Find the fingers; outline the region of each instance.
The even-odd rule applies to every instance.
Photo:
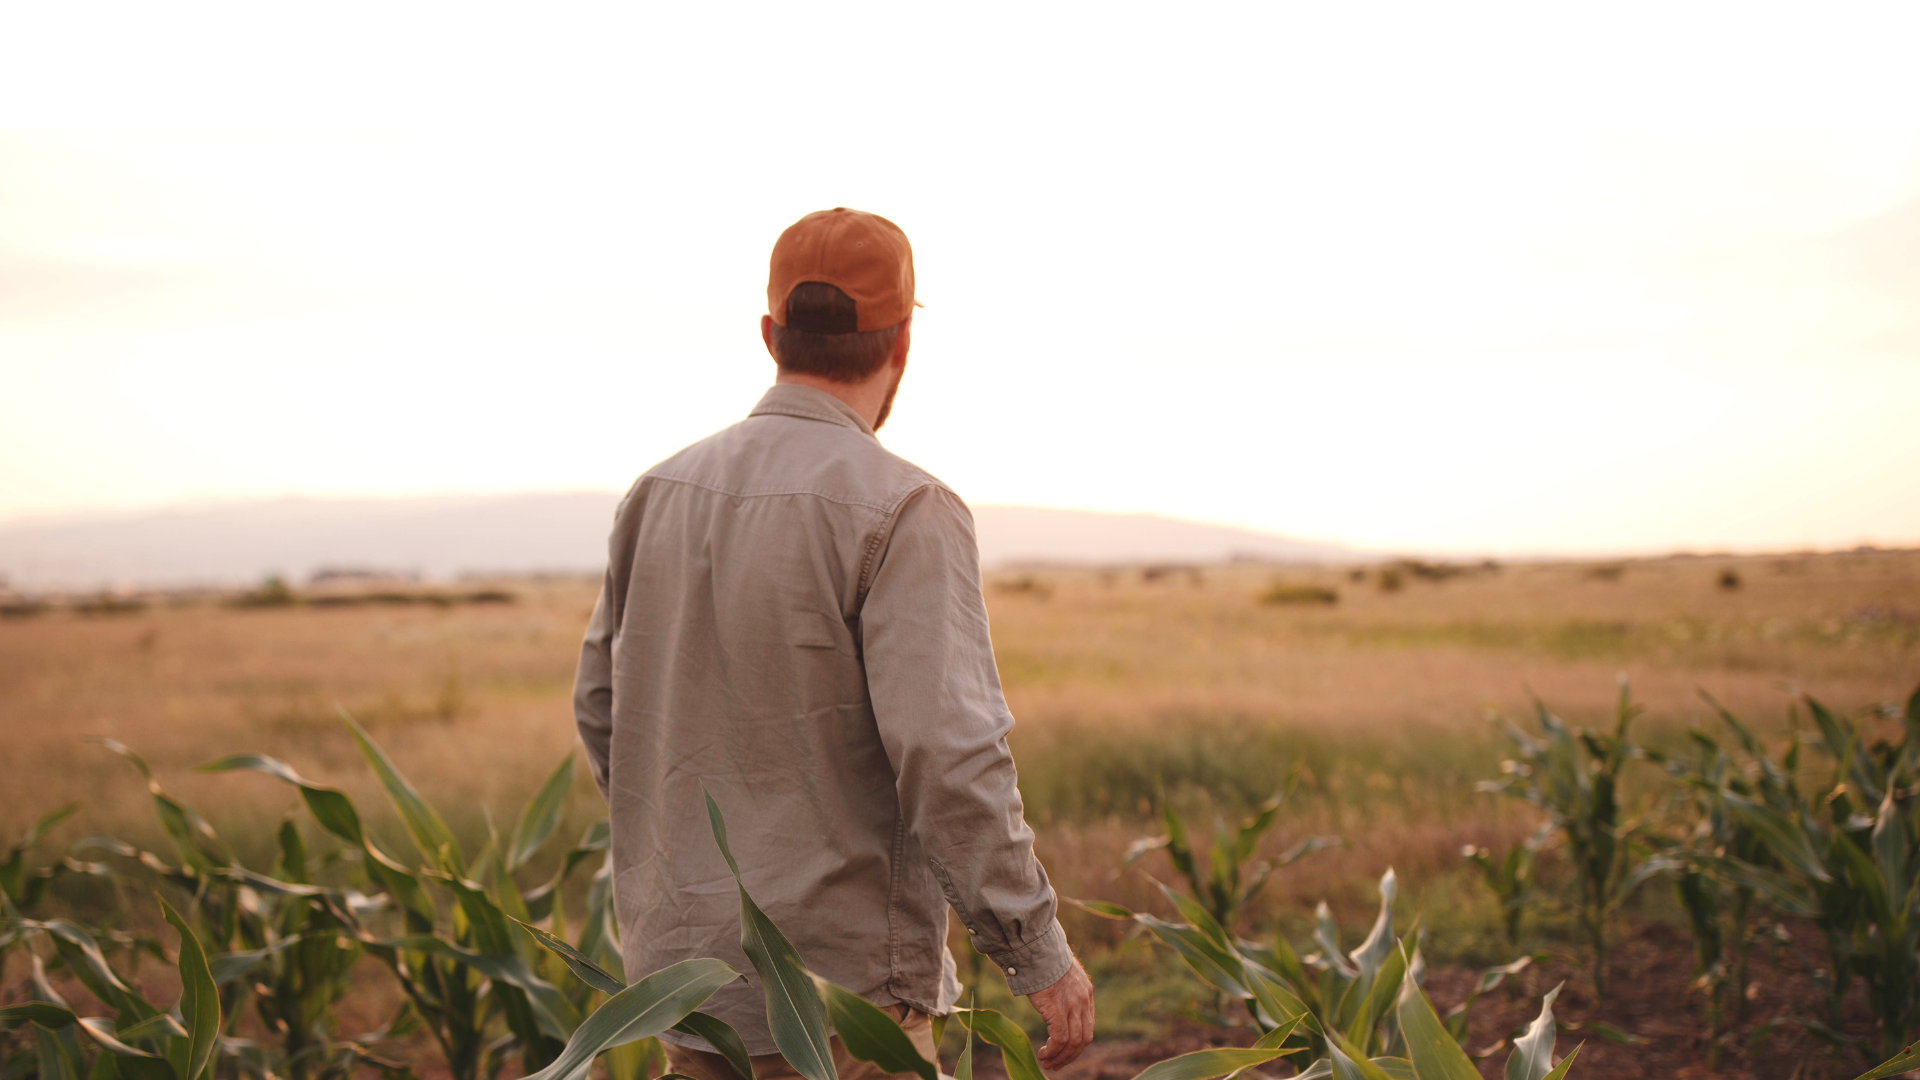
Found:
[[[1092,1041],[1095,1013],[1091,982],[1077,963],[1059,987],[1035,1002],[1048,1026],[1048,1039],[1038,1056],[1043,1066],[1049,1069],[1061,1068],[1075,1061]]]

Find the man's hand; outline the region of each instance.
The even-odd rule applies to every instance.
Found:
[[[1047,1069],[1057,1069],[1072,1063],[1089,1044],[1093,1036],[1095,1013],[1093,985],[1076,957],[1070,970],[1052,985],[1029,995],[1028,999],[1046,1022],[1049,1039],[1038,1052],[1039,1063]]]

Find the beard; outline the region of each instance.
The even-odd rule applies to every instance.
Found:
[[[877,433],[889,418],[892,406],[901,380],[904,374],[904,366],[895,369],[892,379],[873,426],[873,430]]]

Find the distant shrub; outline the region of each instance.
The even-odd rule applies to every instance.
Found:
[[[1183,575],[1187,577],[1189,584],[1197,587],[1204,583],[1204,576],[1198,567],[1189,565],[1171,564],[1149,565],[1141,570],[1142,581],[1148,583],[1171,579]]]
[[[1332,605],[1338,602],[1338,594],[1335,590],[1319,585],[1276,582],[1257,596],[1261,603],[1275,605]]]
[[[94,596],[76,601],[73,605],[73,611],[83,615],[111,615],[130,614],[144,611],[149,606],[144,599],[133,597],[120,597],[104,591]]]
[[[1742,579],[1738,572],[1730,567],[1722,570],[1718,577],[1717,582],[1719,588],[1728,591],[1736,591],[1742,587]]]
[[[18,598],[0,602],[0,618],[26,618],[44,613],[49,606],[43,601],[31,598]]]
[[[992,587],[996,593],[1008,595],[1022,595],[1044,600],[1052,596],[1053,586],[1049,583],[1032,575],[1022,575],[1017,577],[1001,579],[993,582]]]
[[[1400,591],[1404,586],[1405,582],[1403,574],[1398,568],[1388,567],[1380,571],[1377,581],[1378,588],[1382,591],[1390,593]]]
[[[290,606],[298,601],[291,589],[279,575],[268,575],[259,588],[246,592],[230,601],[232,606],[249,608]]]
[[[1422,580],[1434,582],[1443,581],[1456,576],[1466,575],[1472,572],[1472,568],[1445,563],[1428,563],[1420,560],[1404,559],[1399,561],[1394,565],[1407,575]]]
[[[1620,564],[1595,565],[1587,569],[1582,576],[1588,580],[1608,582],[1618,582],[1624,574],[1625,566]]]

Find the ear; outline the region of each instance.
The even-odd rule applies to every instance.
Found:
[[[761,336],[769,356],[774,358],[774,351],[771,341],[771,330],[774,324],[770,315],[763,315],[760,322]]]
[[[910,347],[912,316],[910,315],[900,325],[900,330],[888,359],[889,366],[904,367]]]

